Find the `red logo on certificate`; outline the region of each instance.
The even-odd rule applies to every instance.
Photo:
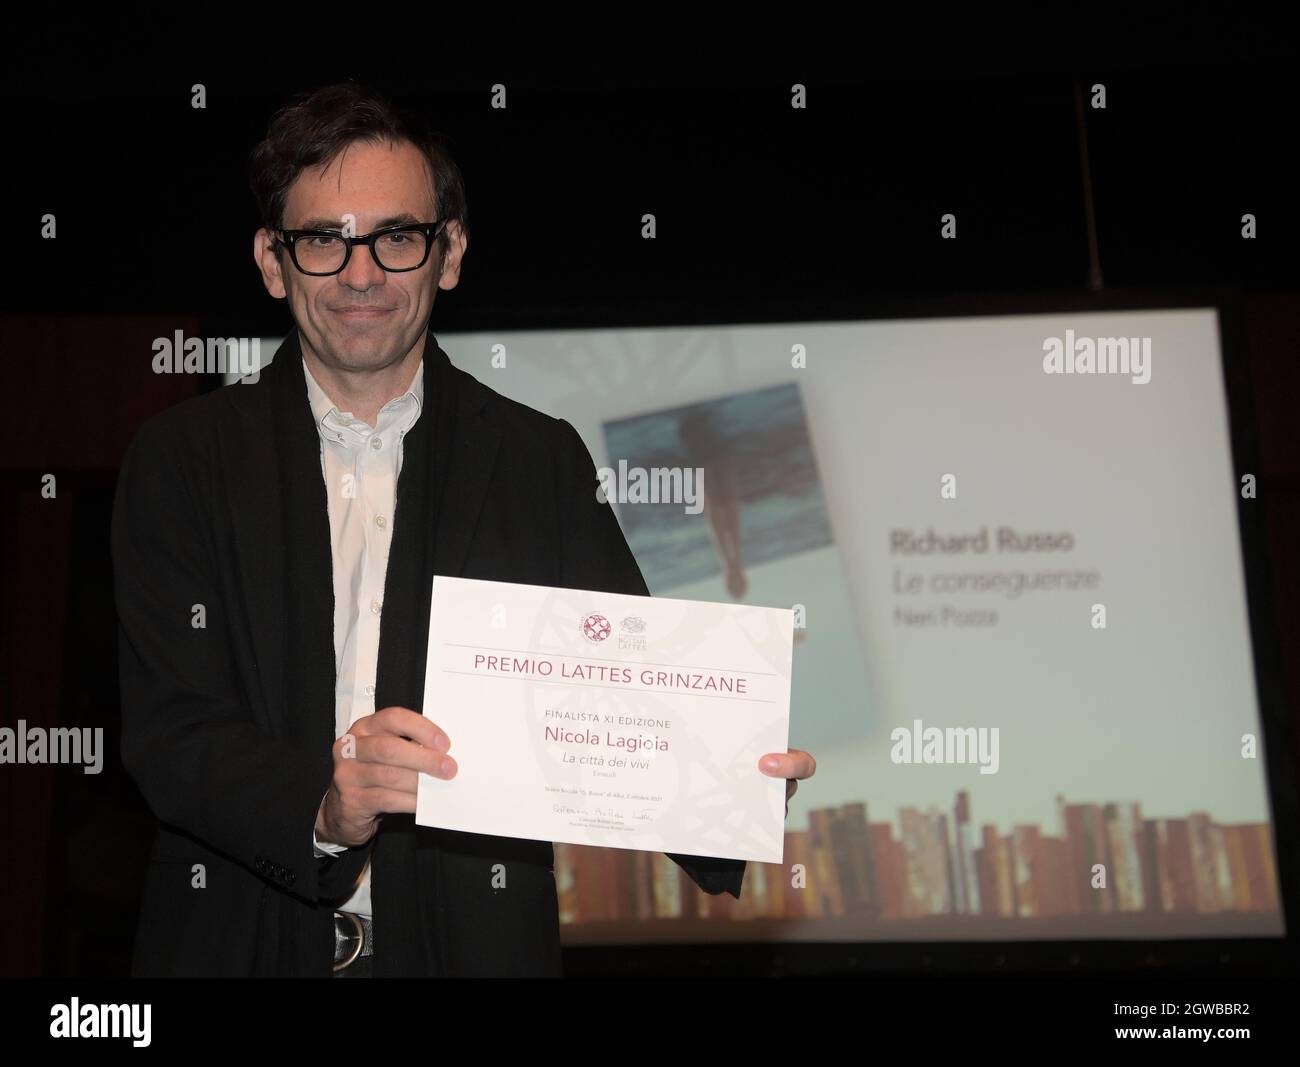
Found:
[[[602,615],[593,613],[587,616],[582,620],[581,627],[582,631],[589,641],[596,643],[606,640],[610,636],[612,629],[610,622]]]

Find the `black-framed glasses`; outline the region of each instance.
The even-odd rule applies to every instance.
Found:
[[[350,237],[333,230],[278,230],[281,239],[276,243],[286,248],[296,268],[302,273],[313,276],[327,276],[341,272],[350,260],[354,245],[365,244],[381,269],[390,272],[418,270],[427,260],[438,232],[443,228],[444,222],[393,225],[375,230],[368,234]]]

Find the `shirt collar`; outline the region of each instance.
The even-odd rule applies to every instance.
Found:
[[[351,430],[365,436],[372,432],[372,428],[356,419],[355,427],[349,414],[341,413],[313,376],[303,357],[303,367],[309,402],[320,434],[325,440],[335,441],[340,439],[339,434]],[[415,423],[422,411],[424,398],[424,359],[420,358],[407,392],[387,403],[381,408],[376,430],[386,413],[396,412],[405,407],[411,407],[410,420],[404,420],[404,429]]]

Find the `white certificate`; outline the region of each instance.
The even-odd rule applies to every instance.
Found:
[[[421,825],[490,835],[777,863],[783,859],[786,782],[758,770],[763,754],[787,752],[793,643],[793,610],[618,594],[439,576],[434,577],[423,713],[448,735],[459,772],[450,781],[420,774],[416,820]]]

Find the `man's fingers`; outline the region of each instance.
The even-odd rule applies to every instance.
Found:
[[[759,770],[772,777],[784,778],[790,780],[811,778],[815,773],[816,763],[811,754],[803,750],[790,749],[787,753],[767,753],[759,761]]]
[[[795,764],[795,771],[789,776],[793,779],[803,779],[810,778],[815,772],[815,761],[811,754],[806,751],[791,749],[788,754]]]
[[[454,776],[456,769],[454,765],[449,770],[444,762],[451,757],[444,757],[437,768],[432,771],[422,768],[410,768],[382,762],[361,762],[356,769],[356,785],[362,788],[383,788],[414,794],[418,788],[418,774],[422,771],[435,777],[446,779]]]
[[[365,722],[365,732],[371,734],[384,733],[407,738],[425,747],[445,751],[450,747],[450,740],[445,732],[425,716],[410,709],[398,706],[390,706],[376,712],[371,716],[364,717],[353,724],[354,728]]]
[[[354,753],[356,761],[368,767],[379,766],[406,771],[412,775],[417,771],[441,778],[452,777],[456,765],[453,759],[438,749],[426,747],[391,734],[364,735],[358,739]]]
[[[352,778],[349,784],[353,789],[369,792],[376,790],[390,791],[404,793],[415,793],[418,787],[418,774],[416,770],[390,764],[377,762],[361,762],[353,769]]]
[[[334,771],[331,792],[327,795],[324,827],[341,842],[369,840],[379,816],[390,813],[415,813],[420,772],[444,779],[454,777],[458,769],[456,761],[445,754],[450,740],[434,723],[407,708],[392,707],[358,719],[333,747]]]
[[[373,821],[385,814],[415,813],[417,798],[415,793],[379,787],[348,790],[345,799],[340,799],[335,815],[342,830],[339,836],[339,843],[355,840],[366,840],[373,831]]]
[[[375,813],[396,814],[415,813],[416,809],[417,797],[415,791],[407,792],[379,787],[365,791],[366,803]]]

